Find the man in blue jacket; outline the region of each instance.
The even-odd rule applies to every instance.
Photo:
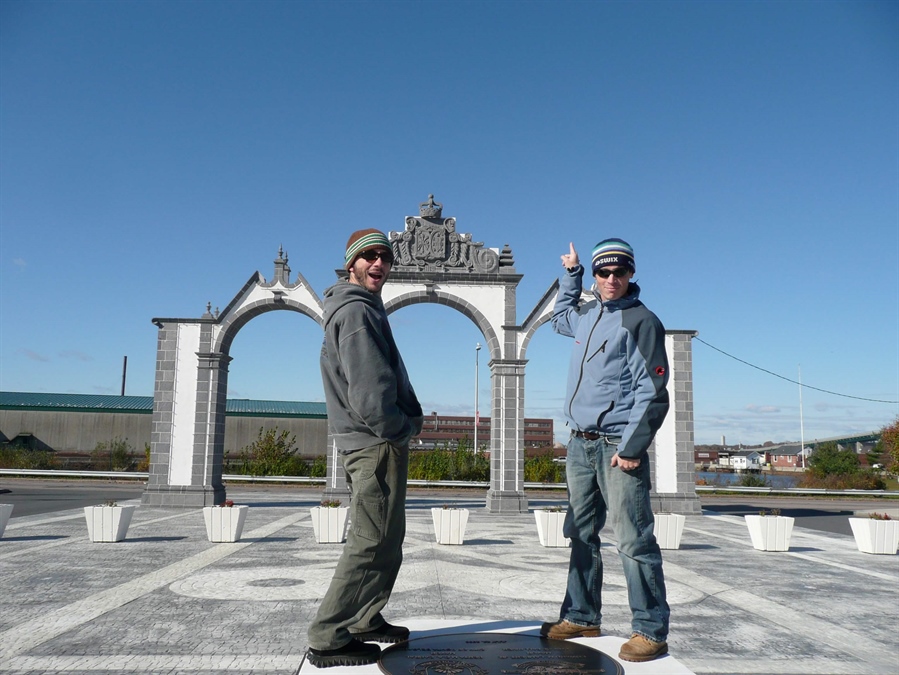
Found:
[[[649,661],[667,653],[669,615],[660,549],[653,534],[654,520],[650,503],[650,470],[647,451],[668,410],[668,365],[665,347],[665,330],[658,318],[639,301],[640,288],[631,279],[636,269],[632,246],[620,239],[606,239],[594,247],[591,268],[595,281],[595,304],[580,308],[583,270],[573,244],[561,257],[564,268],[551,322],[556,333],[574,338],[564,413],[571,430],[566,463],[569,503],[563,532],[571,541],[568,583],[558,622],[542,624],[541,635],[555,640],[601,635],[601,591],[603,571],[599,535],[609,513],[618,542],[632,614],[632,638],[622,646],[619,657],[629,661]]]
[[[391,331],[380,293],[391,272],[394,259],[390,244],[385,234],[372,228],[353,232],[347,243],[345,262],[349,277],[324,291],[324,340],[320,361],[330,433],[341,457],[352,494],[350,517],[351,526],[332,581],[309,629],[309,661],[317,667],[350,666],[376,663],[381,649],[371,642],[399,642],[408,639],[409,629],[389,624],[380,613],[389,599],[400,568],[405,530],[405,505],[408,470],[409,440],[420,432],[424,417]]]

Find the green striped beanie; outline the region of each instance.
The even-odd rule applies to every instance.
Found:
[[[599,242],[594,248],[592,254],[592,271],[594,275],[599,268],[607,266],[623,266],[635,272],[634,252],[632,248],[628,243],[621,239],[615,238],[610,238]]]
[[[386,235],[377,229],[370,228],[356,231],[352,234],[347,242],[345,258],[345,264],[347,269],[352,266],[359,254],[369,249],[376,248],[385,248],[392,251],[392,248]]]

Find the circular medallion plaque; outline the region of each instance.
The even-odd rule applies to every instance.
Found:
[[[382,652],[378,664],[381,671],[388,675],[623,675],[624,671],[618,663],[606,654],[578,643],[560,640],[551,640],[531,635],[496,633],[458,633],[418,638],[390,646]]]

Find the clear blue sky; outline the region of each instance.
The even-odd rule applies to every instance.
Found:
[[[716,348],[792,380],[845,395],[891,402],[872,402],[806,389],[802,395],[805,440],[879,428],[899,415],[899,10],[897,2],[119,2],[1,0],[0,5],[0,390],[119,394],[123,356],[128,355],[127,394],[152,395],[156,342],[152,317],[200,317],[209,302],[223,309],[256,270],[269,279],[279,246],[320,295],[334,280],[349,232],[365,226],[397,231],[432,192],[458,227],[491,248],[510,244],[519,274],[518,311],[522,321],[558,274],[570,240],[584,256],[602,237],[622,236],[634,246],[643,298],[670,329],[691,329]],[[696,443],[799,440],[800,388],[693,341]],[[317,360],[321,337],[317,324],[294,312],[272,312],[251,321],[234,340],[230,397],[284,400],[323,400]],[[395,332],[425,408],[448,414],[473,413],[475,343],[484,340],[468,320],[446,307],[416,305],[392,315]],[[556,418],[558,435],[570,343],[544,326],[530,343],[526,382],[526,415]],[[480,413],[489,414],[489,370],[481,352]]]

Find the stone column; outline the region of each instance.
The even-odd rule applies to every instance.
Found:
[[[345,470],[338,451],[333,439],[332,435],[329,430],[327,441],[326,461],[327,465],[325,489],[322,494],[322,500],[332,501],[336,500],[340,500],[343,505],[348,505],[350,497],[350,492],[346,480]]]
[[[524,380],[525,360],[504,359],[492,361],[488,364],[491,370],[492,399],[490,449],[491,455],[490,487],[486,498],[486,510],[491,513],[525,513],[528,509],[528,502],[524,490]]]
[[[156,381],[154,391],[154,407],[151,437],[151,458],[148,482],[141,503],[156,506],[205,506],[219,503],[225,499],[225,490],[221,480],[223,458],[228,355],[209,352],[212,335],[212,321],[197,320],[159,322]]]
[[[655,439],[651,452],[653,473],[653,487],[651,499],[654,511],[696,515],[701,514],[701,505],[695,490],[693,395],[692,372],[692,338],[698,333],[687,330],[667,330],[666,335],[666,347],[670,371],[668,387],[670,402],[669,412]]]

